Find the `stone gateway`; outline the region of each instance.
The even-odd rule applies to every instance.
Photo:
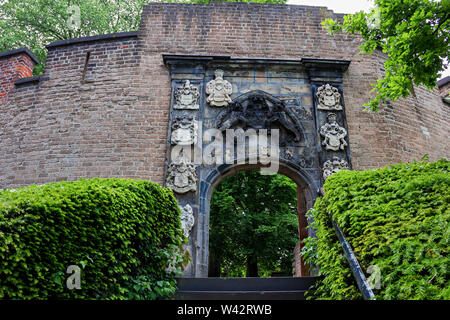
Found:
[[[182,208],[184,232],[190,238],[187,247],[193,261],[185,271],[186,277],[206,277],[208,273],[209,227],[209,204],[213,190],[224,178],[240,171],[265,168],[265,164],[247,162],[249,155],[240,158],[235,149],[222,155],[215,153],[215,160],[227,154],[234,162],[206,162],[190,154],[200,154],[207,146],[204,135],[213,132],[217,146],[222,144],[221,136],[229,130],[244,132],[244,139],[251,139],[249,131],[273,137],[276,131],[280,133],[279,156],[276,162],[278,172],[291,178],[298,186],[299,241],[312,233],[304,213],[312,206],[325,179],[341,169],[364,170],[420,158],[427,153],[432,161],[449,156],[449,104],[441,96],[438,88],[429,91],[422,87],[415,87],[416,95],[381,105],[378,113],[365,112],[363,105],[369,101],[371,86],[383,73],[384,53],[377,51],[372,55],[358,54],[362,39],[355,35],[329,35],[320,22],[327,18],[343,19],[343,15],[318,7],[238,3],[216,3],[201,5],[151,3],[144,8],[141,25],[138,31],[95,36],[54,42],[47,45],[48,55],[43,75],[31,77],[37,58],[26,48],[0,53],[0,189],[58,181],[92,177],[144,179],[154,181],[172,189]],[[300,261],[295,261],[296,275],[308,275],[310,270]],[[182,149],[182,153],[173,156],[173,151]]]

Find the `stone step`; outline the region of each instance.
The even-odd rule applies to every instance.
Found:
[[[273,278],[181,278],[177,279],[178,285],[178,290],[174,299],[183,300],[301,300],[305,299],[305,291],[317,281],[318,277],[275,277]]]
[[[175,300],[304,300],[305,296],[304,295],[305,291],[297,290],[298,291],[291,290],[293,291],[177,291],[175,295]]]
[[[317,281],[318,277],[283,277],[261,278],[254,277],[240,278],[211,278],[177,278],[178,286],[179,291],[277,291],[306,290]]]

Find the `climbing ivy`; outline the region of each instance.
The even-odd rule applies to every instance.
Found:
[[[363,171],[341,171],[326,180],[324,187],[325,196],[318,199],[311,213],[315,218],[316,238],[308,238],[303,253],[309,262],[318,265],[322,279],[309,293],[309,299],[362,299],[331,223],[331,216],[336,220],[352,247],[378,299],[450,299],[449,255],[450,215],[450,162],[444,159],[429,164],[425,159],[419,162],[400,164],[379,169]],[[379,273],[379,280],[371,273],[375,270]]]

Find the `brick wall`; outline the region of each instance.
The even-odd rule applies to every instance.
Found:
[[[439,90],[442,97],[447,96],[449,93],[450,95],[450,76],[448,76],[443,79],[441,79],[438,83]]]
[[[441,102],[437,88],[430,92],[422,88],[416,88],[416,96],[383,106],[378,114],[362,111],[370,96],[371,85],[382,72],[384,56],[380,53],[372,55],[359,55],[360,37],[342,34],[331,37],[319,23],[326,17],[341,17],[324,8],[300,6],[235,3],[215,3],[210,5],[156,4],[145,6],[139,35],[100,37],[54,43],[48,47],[49,53],[44,73],[38,82],[20,84],[11,90],[7,101],[0,104],[0,187],[14,186],[62,180],[72,180],[81,177],[123,177],[147,179],[163,183],[171,88],[169,72],[162,59],[162,53],[209,55],[229,55],[233,57],[256,57],[276,59],[326,58],[352,60],[344,79],[344,94],[353,167],[357,169],[368,169],[421,157],[428,152],[431,160],[449,156],[449,108]]]
[[[0,53],[0,104],[5,104],[9,93],[14,87],[14,82],[19,79],[24,78],[31,77],[34,67],[38,62],[34,55],[26,48],[18,49],[6,52]]]

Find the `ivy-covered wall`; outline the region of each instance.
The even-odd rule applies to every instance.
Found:
[[[182,262],[177,253],[183,238],[180,221],[180,210],[171,190],[162,187],[152,182],[127,179],[96,179],[63,182],[13,189],[0,190],[0,299],[64,299],[68,298],[99,299],[153,299],[170,297],[176,290],[174,276]],[[68,267],[72,265],[77,266],[81,272],[80,288],[68,288],[67,279],[76,274]],[[166,269],[171,264],[173,268]]]
[[[331,223],[331,215],[338,223],[352,247],[378,299],[450,299],[449,255],[450,215],[450,161],[443,159],[431,164],[425,160],[412,163],[405,163],[374,170],[360,171],[341,171],[328,178],[324,186],[325,196],[318,199],[313,210],[310,214],[314,215],[317,239],[307,239],[307,245],[304,251],[310,262],[318,266],[322,279],[309,294],[309,298],[324,299],[358,299],[362,298]]]

